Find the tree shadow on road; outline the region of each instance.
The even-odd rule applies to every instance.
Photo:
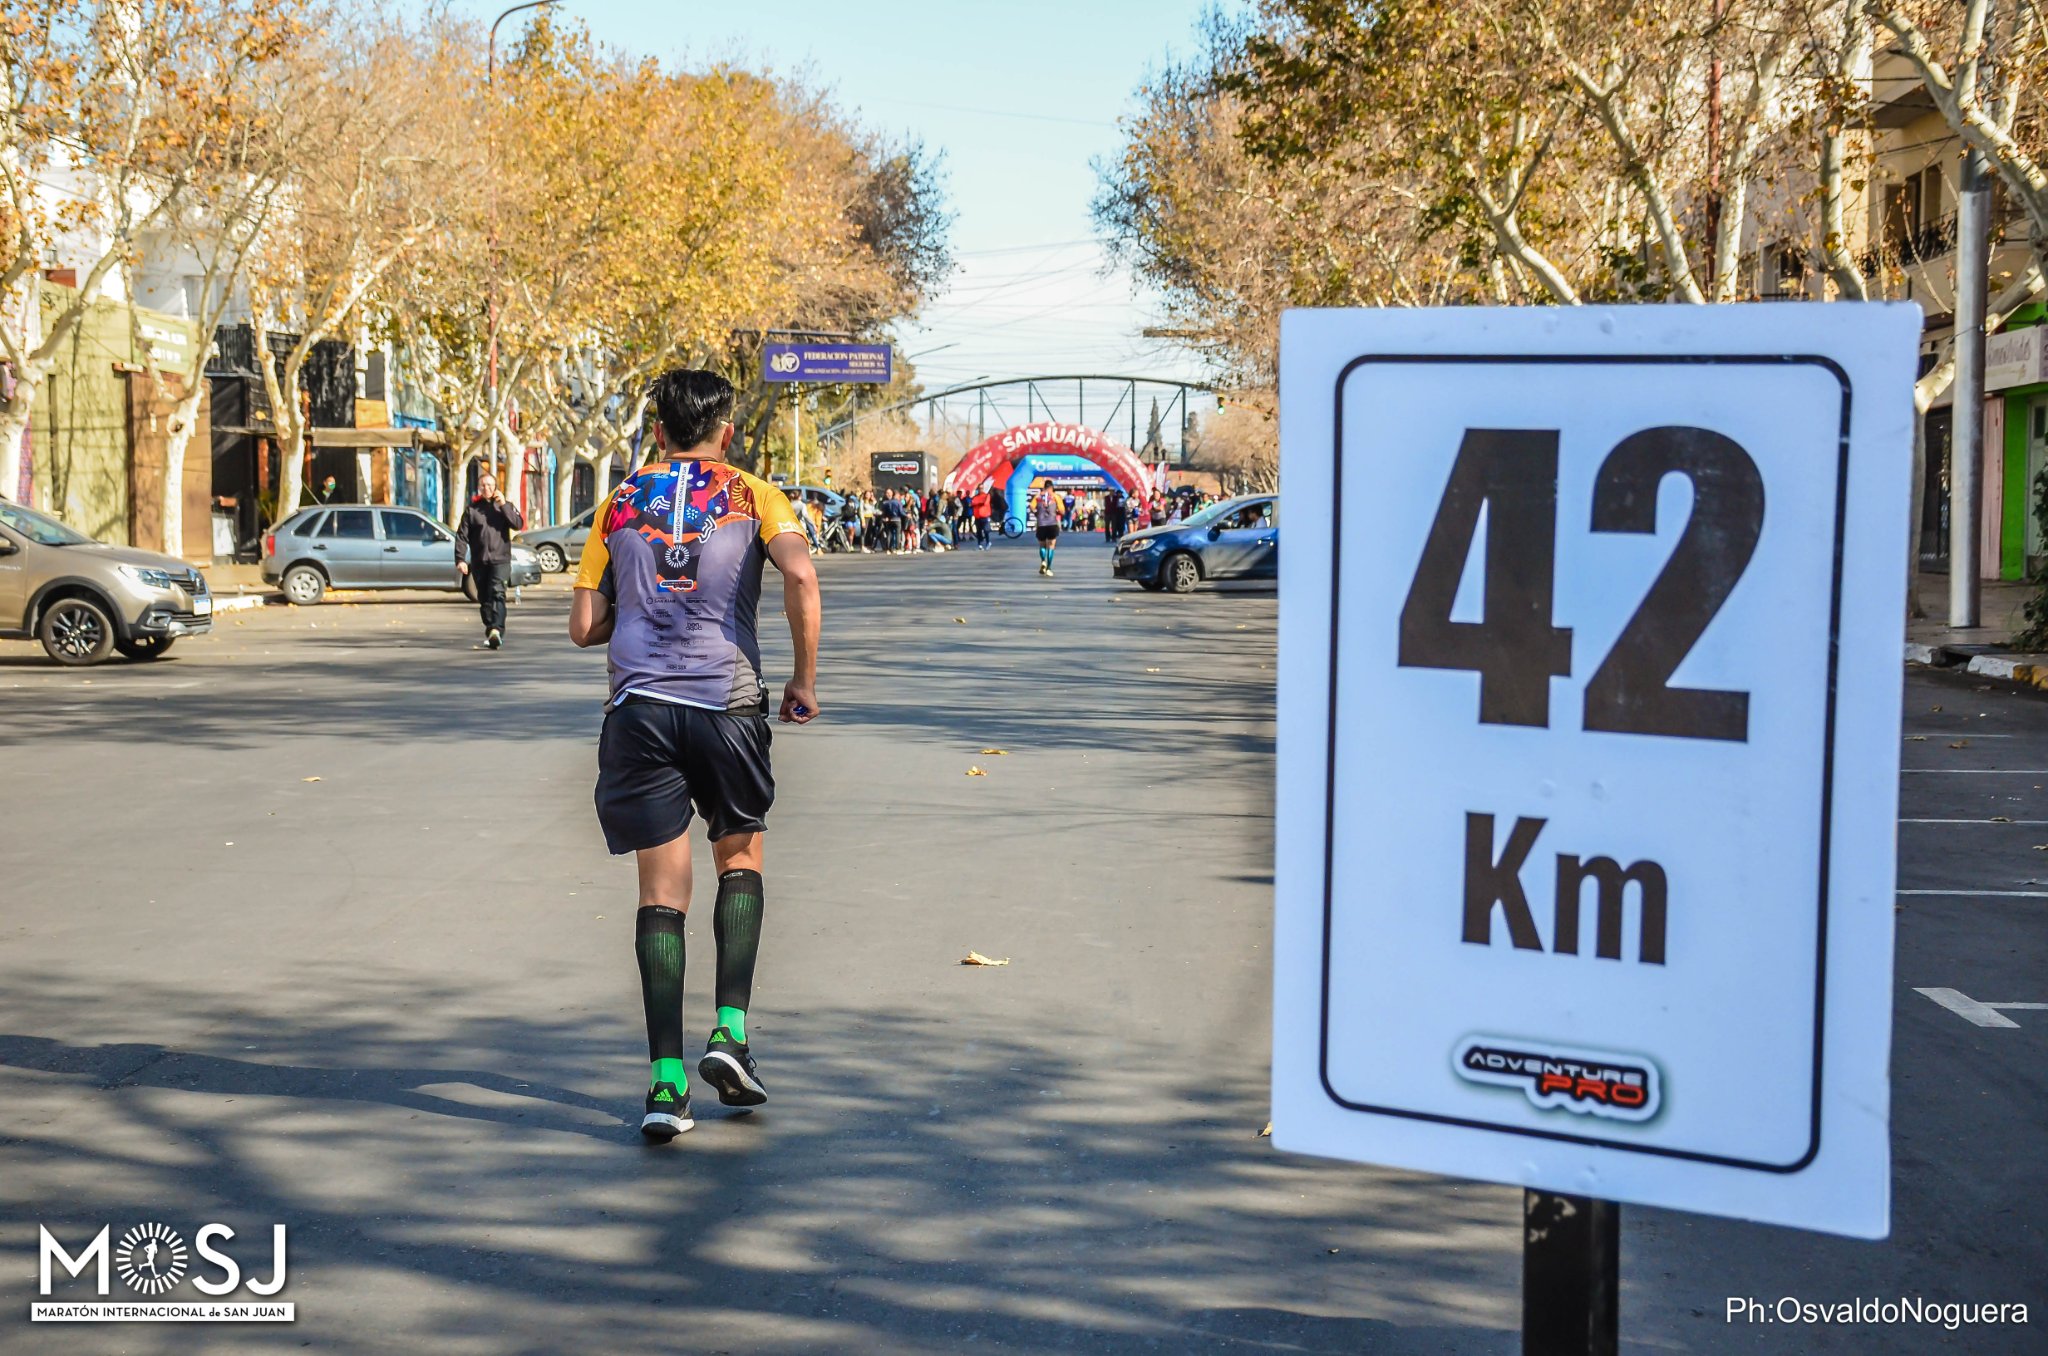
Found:
[[[1263,1064],[1223,1083],[1170,1048],[1050,1021],[1024,1032],[966,1010],[942,1022],[858,1010],[783,1014],[758,1039],[774,1101],[752,1116],[700,1104],[698,1130],[661,1149],[637,1142],[639,1065],[623,1020],[477,1014],[478,993],[330,977],[291,1013],[256,1014],[168,992],[129,995],[220,1034],[194,1046],[77,1040],[76,986],[56,978],[13,990],[0,1012],[52,1014],[42,1030],[0,1037],[10,1188],[0,1216],[14,1247],[36,1221],[75,1230],[130,1217],[288,1223],[301,1326],[332,1349],[435,1348],[451,1342],[520,1355],[606,1347],[743,1351],[953,1351],[970,1344],[1017,1351],[1510,1351],[1516,1218],[1511,1193],[1284,1157],[1263,1140]],[[439,1055],[498,1050],[494,1074]],[[321,1313],[357,1315],[345,1330]],[[258,1055],[224,1053],[250,1039]]]

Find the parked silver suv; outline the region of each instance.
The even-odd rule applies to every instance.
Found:
[[[115,652],[137,661],[161,658],[179,636],[203,633],[211,629],[213,601],[202,572],[169,555],[99,542],[46,515],[0,499],[0,638],[38,639],[51,658],[67,666],[99,663]]]
[[[340,504],[301,509],[264,537],[261,567],[264,580],[279,587],[289,601],[303,606],[319,602],[327,588],[348,589],[412,588],[458,590],[473,595],[472,581],[456,572],[453,533],[417,509],[363,504]],[[538,558],[531,548],[514,542],[508,583],[515,587],[537,585],[542,578]]]

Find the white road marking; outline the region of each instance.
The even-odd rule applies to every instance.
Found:
[[[1896,892],[1900,896],[1969,897],[1995,897],[2048,898],[2048,891],[1982,890],[1956,889],[1903,889]]]
[[[1953,768],[1904,768],[1901,772],[1908,773],[1959,775],[2048,775],[2048,769],[1975,769]]]
[[[1976,1025],[1989,1028],[2018,1028],[2019,1024],[2004,1016],[1989,1005],[1974,1000],[1952,988],[1931,987],[1914,989],[1919,993]]]
[[[1938,824],[1945,825],[1968,824],[2026,826],[2048,826],[2048,820],[1976,819],[1949,819],[1903,818],[1898,822],[1902,824]]]

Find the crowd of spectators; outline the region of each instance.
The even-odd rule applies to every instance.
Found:
[[[814,548],[819,551],[888,554],[935,553],[959,549],[986,550],[1002,526],[1010,507],[1004,490],[991,486],[968,495],[935,490],[922,495],[896,490],[878,492],[850,491],[834,503],[822,503],[795,490],[788,491]],[[1051,495],[1064,532],[1101,532],[1109,542],[1148,527],[1180,521],[1214,501],[1214,495],[1188,488],[1142,494],[1119,491],[1063,491],[1049,486],[1035,489],[1020,513],[1030,519],[1041,497]]]

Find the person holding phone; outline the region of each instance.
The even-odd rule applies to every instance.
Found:
[[[494,651],[502,647],[506,622],[506,586],[510,568],[512,536],[525,527],[520,509],[505,498],[494,475],[487,472],[479,480],[477,495],[466,509],[458,529],[455,549],[458,572],[473,578],[487,646]]]

